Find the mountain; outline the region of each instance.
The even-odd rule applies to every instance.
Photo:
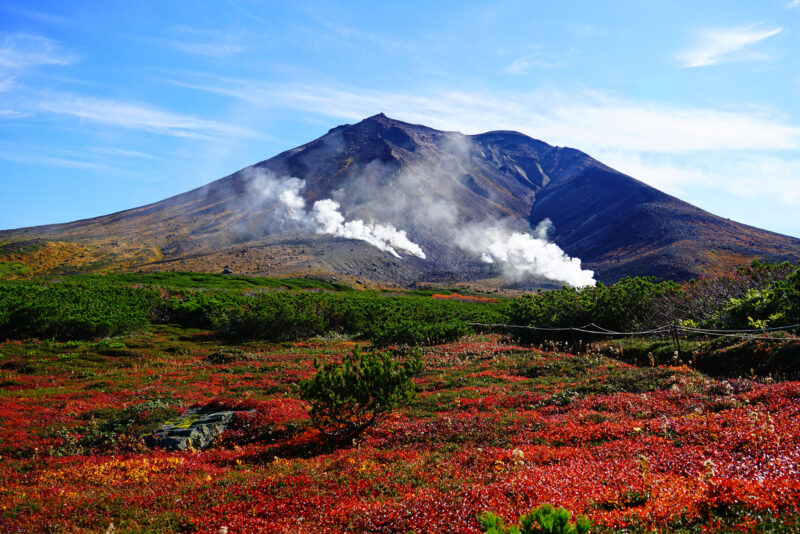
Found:
[[[0,231],[0,261],[24,263],[36,272],[131,270],[188,270],[288,276],[301,275],[410,285],[416,282],[469,282],[524,287],[583,279],[581,268],[595,270],[595,279],[610,282],[632,274],[679,280],[722,272],[755,259],[779,261],[800,259],[800,240],[717,217],[617,171],[572,148],[555,147],[516,132],[498,131],[470,136],[400,122],[380,114],[351,125],[336,126],[320,138],[191,191],[145,206],[84,221]]]

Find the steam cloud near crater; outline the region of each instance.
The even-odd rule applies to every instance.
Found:
[[[312,209],[312,217],[318,225],[317,232],[350,239],[362,240],[397,257],[401,257],[394,249],[400,249],[425,260],[426,256],[421,247],[409,239],[405,231],[396,229],[391,225],[366,223],[361,220],[354,220],[345,222],[344,217],[339,211],[339,203],[331,199],[316,201]]]
[[[553,227],[550,219],[545,219],[534,229],[533,234],[512,230],[501,225],[479,226],[468,226],[461,234],[458,243],[459,247],[472,253],[486,263],[497,264],[505,278],[516,281],[539,277],[544,277],[550,280],[560,281],[575,287],[594,286],[594,271],[581,269],[581,259],[569,257],[560,247],[546,238]]]
[[[340,211],[340,204],[332,199],[317,200],[310,211],[306,209],[306,202],[299,193],[305,186],[305,181],[294,177],[277,178],[274,174],[263,171],[255,171],[255,175],[250,182],[250,189],[261,202],[278,201],[276,217],[284,221],[290,221],[299,229],[313,230],[317,233],[364,241],[399,258],[399,250],[423,259],[427,257],[420,246],[410,240],[405,231],[399,230],[388,224],[367,223],[360,219],[347,221]]]

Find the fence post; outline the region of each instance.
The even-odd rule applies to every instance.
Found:
[[[675,350],[680,358],[681,350],[677,323],[673,322],[671,326],[671,334],[673,343]]]

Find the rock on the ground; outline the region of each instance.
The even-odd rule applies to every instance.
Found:
[[[224,411],[209,413],[201,413],[199,409],[190,409],[178,419],[164,424],[151,435],[146,437],[146,443],[152,447],[158,447],[168,450],[184,450],[190,447],[197,449],[205,448],[219,435],[227,428],[235,415],[236,411]]]

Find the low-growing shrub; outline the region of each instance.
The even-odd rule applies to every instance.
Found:
[[[502,518],[490,512],[486,512],[478,518],[483,530],[487,534],[587,534],[591,526],[591,521],[583,515],[579,516],[574,524],[569,522],[571,513],[563,508],[555,508],[549,504],[544,504],[519,518],[519,525],[506,526]]]
[[[458,339],[470,333],[471,329],[462,321],[454,320],[443,322],[424,322],[413,320],[405,320],[396,322],[377,322],[370,324],[363,334],[377,345],[402,344],[415,345],[444,343]]]
[[[209,362],[216,365],[230,363],[238,361],[246,361],[252,359],[252,355],[241,349],[234,347],[221,347],[204,358]]]
[[[454,340],[473,331],[468,322],[506,322],[503,302],[444,301],[409,293],[386,294],[373,291],[331,291],[335,287],[312,281],[285,281],[284,287],[307,288],[303,290],[282,290],[275,280],[263,287],[275,290],[253,293],[228,288],[226,280],[202,275],[195,277],[183,273],[179,276],[120,275],[100,276],[78,275],[57,280],[37,280],[21,282],[0,282],[0,339],[32,338],[62,340],[86,340],[133,333],[153,323],[214,330],[221,339],[232,340],[258,339],[280,341],[301,339],[330,333],[370,339],[379,345],[440,343]],[[180,287],[158,287],[155,282],[180,283]],[[192,289],[194,284],[212,284],[206,289]],[[248,284],[248,280],[237,280],[233,287]],[[139,279],[155,285],[132,284]]]
[[[91,284],[80,282],[55,282],[47,284],[32,282],[0,283],[0,338],[20,339],[33,337],[58,340],[87,339],[119,335],[137,331],[149,323],[149,312],[159,298],[158,293],[151,289]]]
[[[331,439],[348,439],[356,436],[371,426],[380,422],[395,409],[410,402],[415,394],[412,377],[423,369],[420,350],[409,351],[402,362],[394,358],[393,351],[379,352],[375,350],[363,353],[357,347],[340,363],[315,364],[317,371],[315,376],[300,383],[301,399],[311,403],[310,415],[313,424]]]

